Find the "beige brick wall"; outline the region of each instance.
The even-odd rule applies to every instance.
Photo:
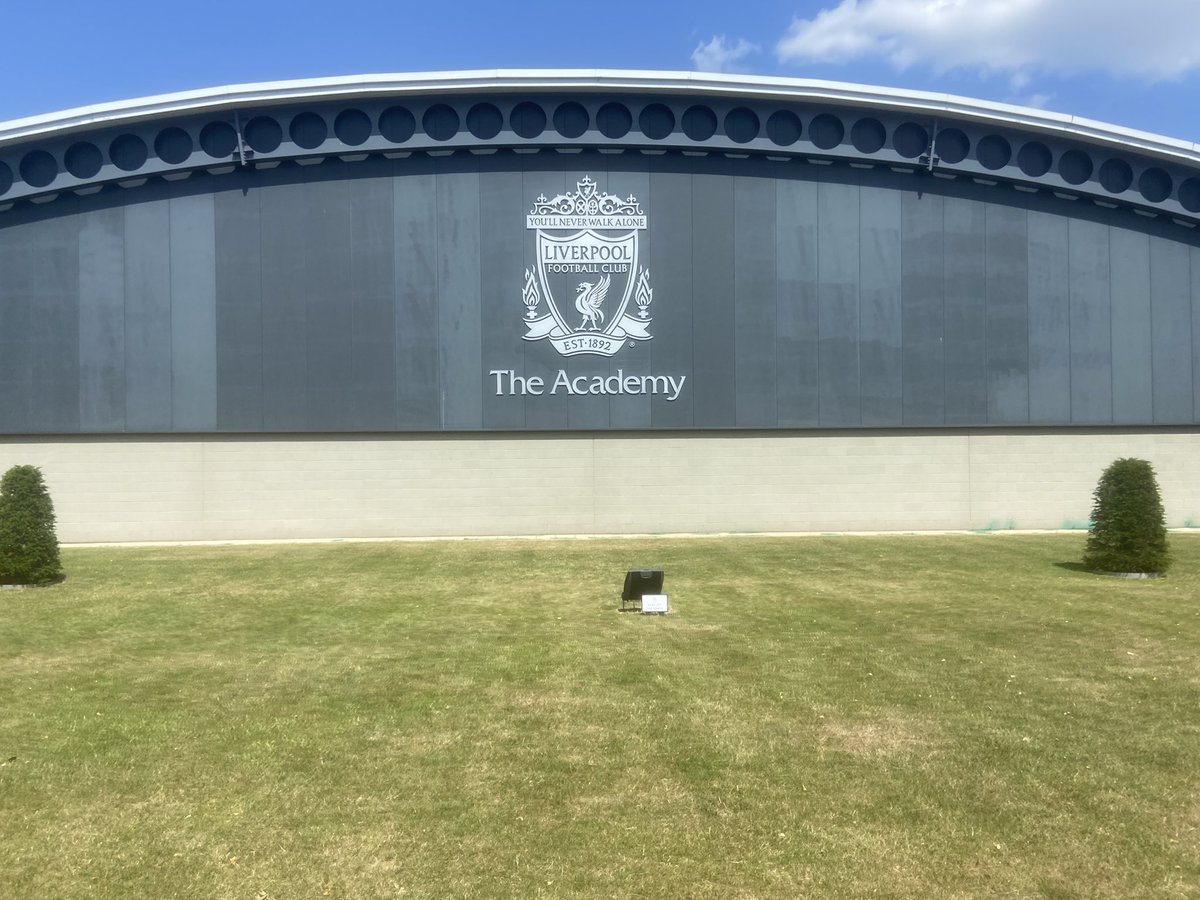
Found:
[[[388,436],[0,439],[0,470],[21,462],[42,467],[54,497],[63,541],[196,540],[443,535],[1071,528],[1087,521],[1095,482],[1106,464],[1121,455],[1148,458],[1157,469],[1171,527],[1200,521],[1200,431],[1096,430],[1019,431],[616,434],[612,435]]]

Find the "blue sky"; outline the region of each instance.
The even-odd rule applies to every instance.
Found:
[[[1197,38],[1197,0],[806,0],[731,3],[708,0],[675,4],[613,0],[606,2],[431,2],[283,3],[270,0],[182,5],[136,0],[106,4],[67,1],[54,4],[13,3],[5,12],[4,92],[0,93],[0,121],[88,104],[226,84],[352,74],[487,68],[602,67],[685,71],[699,69],[825,79],[953,93],[978,98],[1029,105],[1200,142],[1200,42]]]

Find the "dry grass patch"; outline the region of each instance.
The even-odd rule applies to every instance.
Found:
[[[866,721],[848,722],[822,722],[818,732],[818,746],[822,752],[839,752],[866,759],[884,759],[921,752],[930,752],[936,744],[935,734],[937,730],[927,721],[921,721],[890,715]]]

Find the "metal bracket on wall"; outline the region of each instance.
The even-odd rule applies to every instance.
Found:
[[[235,110],[234,114],[237,143],[236,149],[239,165],[245,166],[248,160],[252,159],[254,155],[253,149],[247,146],[243,133],[238,112]]]
[[[919,157],[919,162],[926,167],[928,172],[933,172],[934,168],[940,163],[940,158],[935,155],[936,142],[940,125],[939,121],[935,119],[932,126],[929,145],[925,154]]]

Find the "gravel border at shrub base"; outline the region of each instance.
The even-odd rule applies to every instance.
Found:
[[[1164,576],[1159,573],[1149,573],[1133,572],[1129,573],[1107,572],[1095,572],[1094,574],[1111,577],[1133,580],[1143,580],[1156,579]]]

